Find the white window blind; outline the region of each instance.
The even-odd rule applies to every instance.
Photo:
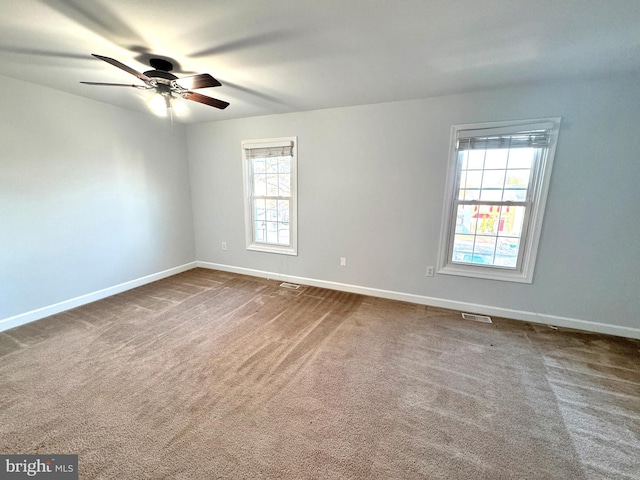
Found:
[[[267,158],[291,156],[293,155],[293,142],[286,141],[288,142],[283,142],[267,143],[263,144],[259,143],[254,144],[248,143],[242,145],[246,153],[245,154],[247,159],[260,158]]]
[[[550,133],[547,129],[546,131],[534,131],[522,132],[509,135],[501,135],[465,136],[458,139],[458,150],[465,150],[480,149],[484,150],[495,149],[530,148],[547,147],[549,144]]]

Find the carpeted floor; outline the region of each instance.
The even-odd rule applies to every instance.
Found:
[[[462,320],[457,312],[309,287],[288,291],[275,282],[216,271],[197,269],[0,334],[0,453],[78,453],[81,479],[344,478],[404,479],[640,479],[640,341],[583,333],[500,319],[489,325]]]

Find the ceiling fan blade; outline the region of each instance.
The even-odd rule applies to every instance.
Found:
[[[221,109],[225,109],[230,103],[197,93],[193,92],[188,92],[184,94],[184,98],[193,101],[211,106],[217,108]]]
[[[145,75],[129,67],[114,59],[96,54],[91,54],[95,57],[102,60],[123,70],[135,76],[141,80],[145,82],[151,81],[151,79]]]
[[[141,89],[148,89],[153,87],[141,86],[143,85],[127,84],[114,83],[96,82],[92,82],[80,81],[79,83],[90,85],[111,86],[116,86],[131,87]]]
[[[176,81],[180,86],[189,90],[194,89],[213,87],[221,86],[221,83],[209,74],[205,73],[181,78]]]

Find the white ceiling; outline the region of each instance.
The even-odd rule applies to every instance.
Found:
[[[420,98],[515,84],[633,72],[640,73],[640,0],[172,0],[0,0],[0,74],[132,109],[145,110],[144,97],[150,94],[136,89],[81,85],[79,81],[138,83],[136,78],[89,55],[95,53],[111,57],[141,72],[151,69],[145,61],[152,54],[172,58],[179,66],[177,76],[207,72],[222,82],[222,86],[197,91],[232,103],[223,111],[189,101],[188,123],[277,113]]]

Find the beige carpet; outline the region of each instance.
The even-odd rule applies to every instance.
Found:
[[[489,325],[462,320],[455,312],[309,287],[294,291],[282,288],[275,282],[197,268],[185,273],[0,334],[0,453],[78,453],[81,479],[341,478],[560,479],[640,479],[640,342],[500,319]]]

